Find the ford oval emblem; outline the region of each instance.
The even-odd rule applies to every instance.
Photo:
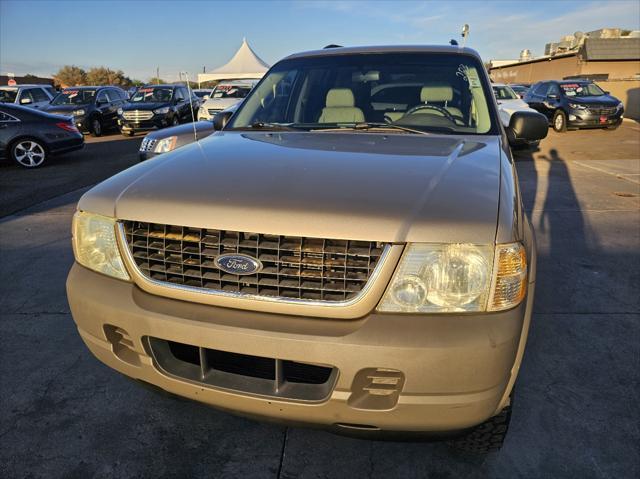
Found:
[[[219,269],[227,273],[241,275],[249,275],[257,273],[262,270],[263,266],[259,260],[250,256],[242,254],[224,254],[217,257],[214,262]]]

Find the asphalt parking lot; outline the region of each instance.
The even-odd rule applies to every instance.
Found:
[[[11,165],[0,165],[0,338],[0,477],[263,477],[267,478],[322,477],[422,477],[613,477],[640,477],[640,249],[640,125],[626,121],[617,131],[551,132],[536,153],[518,152],[518,168],[525,203],[537,233],[539,259],[535,310],[528,346],[518,384],[511,429],[502,451],[483,457],[460,453],[441,443],[377,442],[340,437],[321,431],[283,427],[236,417],[195,403],[160,396],[143,389],[96,361],[82,343],[69,313],[63,284],[73,260],[70,242],[70,223],[77,199],[87,187],[135,163],[140,136],[129,140],[116,134],[89,141],[84,150],[55,160],[41,170],[25,171]]]

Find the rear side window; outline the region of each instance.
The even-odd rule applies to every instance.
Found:
[[[106,91],[102,90],[98,95],[96,101],[99,102],[105,102],[109,101],[109,100],[107,96]]]
[[[51,100],[50,99],[46,93],[44,92],[42,88],[32,88],[31,92],[34,102],[48,102]]]

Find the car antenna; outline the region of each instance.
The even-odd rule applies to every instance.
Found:
[[[194,141],[196,142],[198,141],[196,124],[195,123],[196,118],[194,113],[193,104],[193,94],[190,85],[188,74],[187,72],[180,72],[180,75],[184,74],[184,75],[186,79],[187,88],[189,96],[189,102],[192,115],[192,121],[194,136]]]
[[[469,34],[469,26],[468,24],[464,24],[462,30],[461,35],[463,39],[462,46],[461,48],[464,48],[466,44],[467,38]]]

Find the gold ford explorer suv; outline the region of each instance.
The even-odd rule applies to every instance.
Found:
[[[207,138],[128,169],[94,187],[80,199],[73,223],[74,264],[67,280],[68,299],[82,339],[97,358],[119,372],[172,393],[240,414],[295,424],[322,426],[336,431],[386,436],[397,433],[456,438],[457,444],[480,451],[500,446],[508,424],[512,392],[523,355],[532,310],[536,257],[533,230],[524,213],[509,143],[541,140],[547,133],[547,120],[537,112],[514,112],[507,128],[501,125],[491,87],[479,56],[470,49],[447,47],[396,47],[336,48],[291,55],[273,66],[236,112],[216,117],[217,132]]]

